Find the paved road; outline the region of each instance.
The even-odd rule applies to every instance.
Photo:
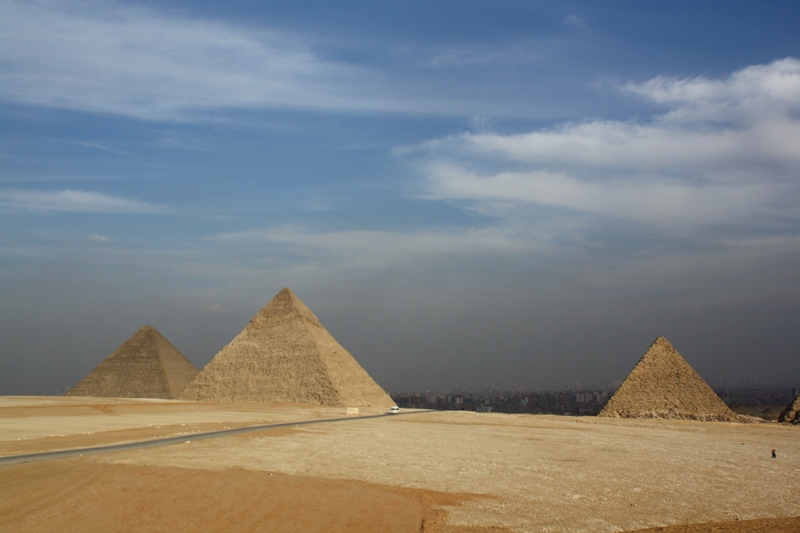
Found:
[[[192,441],[208,439],[269,429],[327,423],[363,420],[387,417],[393,417],[418,413],[423,411],[415,411],[396,414],[387,414],[334,418],[252,426],[240,428],[193,434],[122,444],[29,454],[12,456],[0,457],[0,466],[21,463],[95,454],[164,446]]]

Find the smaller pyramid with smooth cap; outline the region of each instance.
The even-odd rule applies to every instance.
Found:
[[[333,406],[360,406],[387,407],[395,404],[388,395],[341,345],[332,337],[306,305],[289,288],[284,288],[262,309],[255,315],[244,329],[210,361],[180,395],[180,399],[210,401],[247,401],[289,403],[309,403]]]
[[[165,338],[153,326],[145,325],[129,338],[66,394],[70,396],[86,396],[109,397],[174,399],[197,374],[199,370]]]
[[[796,425],[800,425],[800,395],[797,395],[782,412],[779,416],[778,421],[782,423],[787,423]]]
[[[746,421],[741,417],[732,412],[728,407],[664,337],[658,337],[650,347],[600,413],[600,417],[687,419],[707,421]]]

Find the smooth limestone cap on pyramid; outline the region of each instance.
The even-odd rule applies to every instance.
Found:
[[[81,396],[174,399],[199,372],[197,368],[152,326],[146,325],[141,328],[121,345],[66,394],[70,396]]]
[[[309,403],[333,406],[362,406],[387,407],[395,404],[390,397],[367,373],[350,354],[329,334],[316,317],[290,289],[284,288],[262,309],[255,315],[241,333],[237,336],[212,359],[181,394],[180,399],[203,401],[247,401],[289,403]]]
[[[603,409],[598,417],[688,419],[707,421],[743,421],[741,417],[732,412],[727,406],[664,337],[658,337],[653,343]]]

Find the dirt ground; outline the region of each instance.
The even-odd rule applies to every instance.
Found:
[[[344,416],[344,409],[262,404],[217,404],[162,401],[40,397],[0,397],[0,456],[140,440],[158,436],[186,435],[185,444],[0,467],[0,531],[183,531],[194,530],[266,531],[529,532],[612,532],[641,530],[671,533],[800,531],[800,456],[800,428],[773,424],[740,424],[442,412],[420,412],[376,419],[351,418],[346,422],[270,430],[192,442],[191,433],[223,428]]]
[[[25,532],[38,531],[114,531],[123,532],[146,531],[182,532],[193,531],[269,532],[290,533],[343,531],[364,532],[417,532],[445,533],[457,531],[485,531],[484,528],[452,528],[446,525],[446,513],[437,507],[477,499],[474,495],[447,494],[346,480],[312,478],[238,469],[227,470],[223,473],[205,470],[99,463],[78,458],[46,463],[7,466],[0,471],[0,530]]]

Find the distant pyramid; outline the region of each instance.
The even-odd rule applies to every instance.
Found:
[[[198,369],[153,327],[146,324],[121,345],[66,394],[70,396],[84,396],[174,399],[198,373]]]
[[[658,337],[653,343],[603,409],[598,416],[605,417],[690,419],[708,421],[746,421],[730,410],[705,382],[664,337]]]
[[[794,399],[784,410],[780,415],[778,419],[779,422],[800,425],[800,395],[797,395]]]
[[[309,403],[334,406],[392,406],[394,402],[345,349],[326,331],[317,318],[291,290],[284,288],[262,309],[253,317],[247,327],[215,356],[180,395],[181,399],[212,401],[249,401],[295,403]]]

